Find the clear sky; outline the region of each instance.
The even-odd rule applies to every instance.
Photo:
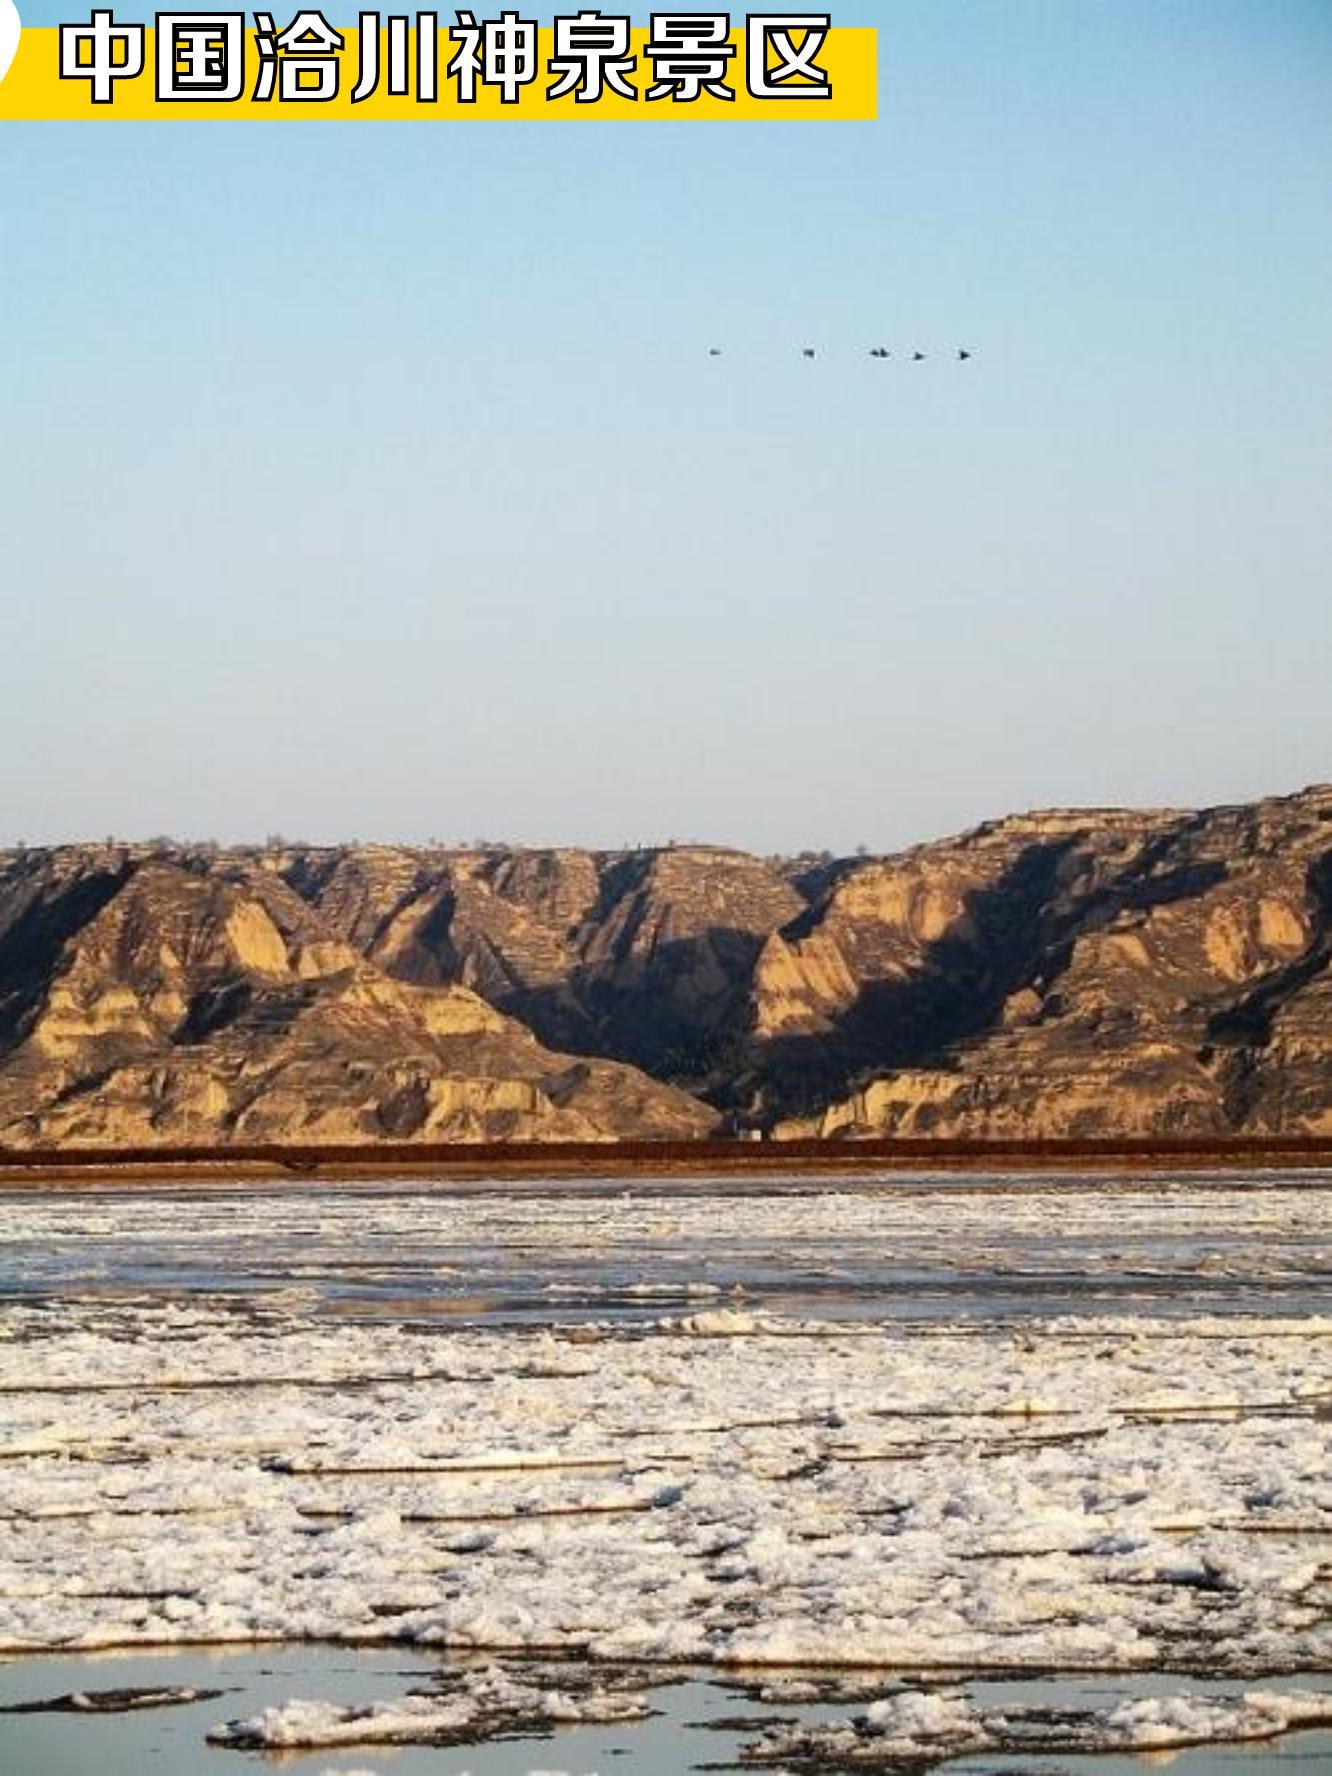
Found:
[[[880,29],[880,120],[861,124],[0,125],[0,840],[144,835],[457,838],[606,844],[697,837],[764,849],[891,847],[1031,805],[1234,801],[1332,775],[1332,6],[1321,0],[888,0],[832,17]],[[88,15],[69,0],[19,0],[29,24]],[[922,366],[868,359],[878,343],[932,353]]]

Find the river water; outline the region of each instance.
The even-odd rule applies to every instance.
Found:
[[[1307,1314],[1332,1301],[1332,1175],[1320,1173],[1160,1176],[891,1175],[864,1182],[841,1177],[726,1181],[442,1186],[386,1181],[356,1185],[236,1186],[0,1194],[0,1299],[76,1293],[283,1294],[331,1311],[406,1316],[446,1313],[472,1324],[559,1323],[588,1318],[646,1319],[707,1298],[742,1297],[773,1312],[831,1318],[968,1319],[1092,1312]]]

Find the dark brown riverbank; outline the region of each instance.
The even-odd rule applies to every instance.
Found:
[[[320,1146],[252,1145],[229,1147],[0,1149],[0,1186],[208,1181],[286,1178],[343,1179],[407,1175],[419,1181],[486,1178],[747,1175],[782,1173],[867,1173],[882,1171],[1220,1170],[1238,1172],[1278,1168],[1332,1168],[1332,1140],[1303,1137],[1215,1140],[989,1142],[898,1139],[580,1143],[377,1143]]]

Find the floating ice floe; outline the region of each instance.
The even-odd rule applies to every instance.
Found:
[[[739,1309],[719,1308],[699,1312],[682,1318],[675,1323],[679,1331],[692,1337],[727,1337],[748,1336],[760,1330],[762,1322],[759,1316]]]
[[[60,1712],[110,1714],[154,1708],[186,1705],[215,1698],[222,1694],[221,1690],[166,1686],[149,1688],[123,1688],[94,1691],[76,1691],[48,1698],[0,1706],[0,1714],[20,1714],[44,1712]]]
[[[800,1321],[710,1300],[682,1318],[565,1327],[346,1319],[299,1302],[97,1294],[8,1303],[0,1323],[0,1651],[302,1639],[741,1665],[1145,1670],[1183,1667],[1236,1676],[1332,1666],[1331,1317],[1127,1314],[907,1323]],[[574,1255],[589,1215],[622,1260],[654,1218],[637,1206],[458,1200],[444,1217],[428,1196],[320,1198],[322,1254],[354,1261],[410,1235],[490,1252],[519,1237]],[[742,1211],[754,1251],[804,1243],[857,1250],[874,1238],[939,1249],[939,1197],[745,1198]],[[188,1254],[192,1238],[296,1245],[308,1201],[253,1193],[241,1204],[153,1199],[147,1211]],[[947,1217],[961,1260],[981,1265],[1007,1218],[1037,1231],[1050,1220],[1048,1201],[1016,1191],[949,1195]],[[708,1240],[736,1237],[737,1201],[696,1197],[671,1203],[671,1227],[687,1247],[680,1274],[698,1277]],[[10,1204],[0,1239],[78,1246],[76,1210],[37,1196]],[[1060,1197],[1060,1249],[1117,1235],[1125,1204],[1092,1190]],[[1223,1191],[1245,1237],[1275,1225],[1294,1243],[1299,1192]],[[1149,1228],[1205,1229],[1222,1210],[1155,1186],[1141,1206]],[[76,1206],[98,1240],[136,1255],[145,1235],[123,1206],[82,1198]]]
[[[818,1724],[782,1723],[743,1748],[742,1761],[761,1766],[780,1764],[799,1770],[850,1766],[899,1770],[924,1769],[960,1755],[984,1752],[1065,1755],[1145,1752],[1274,1738],[1294,1729],[1332,1725],[1332,1693],[1252,1691],[1238,1698],[1189,1695],[1135,1699],[1105,1711],[978,1708],[961,1695],[907,1691],[873,1703],[862,1714],[845,1721]]]
[[[238,1749],[287,1749],[380,1744],[457,1745],[504,1732],[533,1732],[559,1725],[637,1721],[651,1712],[639,1694],[590,1685],[577,1694],[527,1683],[494,1666],[467,1675],[448,1695],[414,1693],[399,1699],[353,1707],[328,1702],[293,1699],[251,1717],[217,1727],[207,1735],[210,1744]]]
[[[699,1338],[674,1324],[606,1329],[595,1347],[515,1328],[414,1329],[285,1315],[280,1323],[220,1304],[182,1309],[92,1301],[5,1310],[13,1337],[0,1348],[9,1459],[0,1464],[0,1645],[9,1649],[310,1638],[737,1663],[1145,1668],[1180,1663],[1239,1673],[1332,1663],[1326,1564],[1332,1545],[1329,1421],[1322,1415],[1332,1323],[1243,1320],[1048,1322],[1026,1351],[1008,1328],[862,1326],[794,1344],[787,1332]],[[1211,1422],[1142,1420],[1131,1408],[1169,1383],[1177,1392],[1287,1402],[1286,1410]],[[185,1322],[193,1340],[162,1389],[162,1340]],[[1010,1411],[1016,1394],[1049,1409],[1037,1420]]]

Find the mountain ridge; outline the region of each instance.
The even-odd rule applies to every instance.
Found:
[[[882,1135],[966,1140],[1332,1134],[1332,785],[1315,785],[1291,795],[1205,809],[1047,809],[1003,817],[885,856],[763,858],[719,844],[626,848],[365,845],[235,847],[111,841],[0,851],[0,1146],[393,1141],[603,1141],[761,1133],[777,1139]]]

